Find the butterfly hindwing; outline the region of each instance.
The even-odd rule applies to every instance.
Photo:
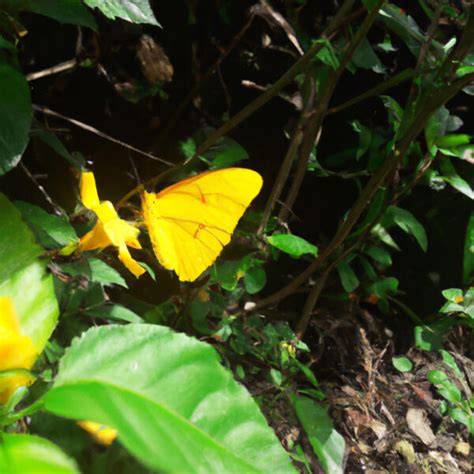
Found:
[[[262,177],[254,171],[242,168],[228,168],[203,173],[177,183],[158,193],[143,193],[143,206],[144,216],[154,251],[161,264],[166,268],[174,270],[182,281],[193,281],[214,262],[224,246],[229,243],[233,232],[239,220],[262,186]]]

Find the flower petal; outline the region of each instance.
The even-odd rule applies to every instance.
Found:
[[[20,334],[20,328],[14,312],[13,303],[10,297],[0,297],[0,332],[3,328],[4,331]]]
[[[108,427],[95,422],[87,421],[80,421],[76,423],[86,431],[100,444],[108,446],[114,441],[117,436],[117,430]]]
[[[99,248],[104,248],[114,244],[110,239],[107,232],[105,231],[104,226],[99,220],[92,230],[87,233],[81,237],[79,247],[81,251],[93,250]]]
[[[18,387],[26,385],[30,383],[34,380],[34,376],[28,374],[2,375],[1,372],[19,369],[30,369],[34,362],[37,356],[33,343],[30,337],[22,335],[19,324],[14,311],[13,304],[10,298],[4,297],[0,299],[0,405],[7,403],[13,393]]]
[[[129,271],[137,278],[144,273],[145,273],[145,269],[141,266],[138,263],[131,255],[125,242],[122,242],[118,247],[119,254],[119,258]]]
[[[81,177],[80,192],[81,200],[84,206],[90,209],[100,204],[94,174],[91,172],[84,172]]]

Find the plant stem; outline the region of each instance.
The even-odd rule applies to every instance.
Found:
[[[287,297],[296,291],[315,271],[319,270],[344,241],[370,202],[376,192],[388,176],[396,167],[413,141],[423,129],[432,113],[448,101],[474,79],[474,72],[460,78],[449,85],[433,91],[428,97],[413,120],[411,126],[408,127],[403,138],[395,146],[385,161],[371,177],[351,209],[346,219],[339,228],[335,235],[324,251],[301,273],[286,286],[256,303],[254,310],[276,303]]]
[[[307,75],[306,81],[310,90],[304,108],[301,113],[297,124],[289,145],[284,159],[281,165],[279,173],[277,177],[270,196],[267,202],[259,228],[257,232],[258,237],[262,235],[267,225],[276,203],[280,197],[289,174],[291,167],[303,138],[303,127],[308,118],[308,114],[313,107],[315,95],[315,88],[314,79],[309,79]]]
[[[221,138],[273,98],[288,84],[290,83],[297,74],[304,70],[311,61],[316,53],[324,47],[324,41],[318,41],[297,61],[270,87],[263,93],[250,103],[248,104],[218,129],[213,132],[203,143],[201,143],[192,157],[181,164],[176,165],[165,173],[166,175],[193,162]],[[343,24],[355,1],[356,0],[344,0],[344,2],[321,36],[324,40],[330,37]],[[140,192],[141,187],[138,186],[122,197],[119,201],[122,205],[132,197]],[[152,187],[165,175],[161,174],[143,183],[145,187]]]
[[[317,139],[320,134],[323,122],[332,96],[340,78],[345,70],[347,65],[360,44],[367,34],[377,17],[378,13],[385,0],[378,0],[369,13],[347,47],[338,67],[329,77],[321,96],[318,98],[313,119],[309,123],[305,130],[303,142],[296,172],[294,177],[286,200],[280,211],[278,218],[279,222],[285,222],[292,207],[298,195],[305,175],[307,171],[308,162]]]

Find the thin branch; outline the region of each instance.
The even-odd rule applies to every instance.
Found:
[[[232,40],[230,44],[216,60],[199,81],[194,86],[179,104],[174,113],[169,119],[162,133],[162,137],[167,137],[171,130],[173,130],[176,124],[179,120],[184,112],[200,90],[213,75],[230,53],[239,43],[252,23],[255,15],[253,13],[247,22]]]
[[[347,65],[358,47],[367,34],[377,17],[378,13],[385,0],[378,0],[364,20],[347,47],[336,71],[331,74],[327,81],[321,96],[318,98],[313,120],[309,122],[305,130],[301,152],[296,171],[287,197],[285,201],[285,206],[281,208],[278,218],[279,222],[286,222],[288,215],[288,210],[292,208],[298,194],[307,171],[307,167],[311,153],[317,140],[320,135],[323,122],[331,99],[335,89]]]
[[[322,41],[317,42],[296,62],[266,91],[242,109],[227,122],[218,129],[213,132],[204,142],[200,144],[193,156],[182,164],[177,165],[172,169],[153,178],[144,183],[146,187],[153,186],[164,176],[175,170],[190,164],[213,145],[221,138],[273,98],[299,73],[306,68],[318,51],[323,48],[325,43]],[[355,0],[344,0],[344,2],[326,29],[321,36],[325,39],[331,37],[346,20],[346,17],[353,5]],[[137,187],[119,200],[123,204],[129,199],[140,192],[140,188]]]
[[[308,75],[305,82],[308,82],[309,92],[304,109],[301,113],[300,116],[283,161],[281,165],[279,173],[273,186],[272,191],[266,205],[260,225],[256,235],[261,236],[267,225],[274,208],[275,204],[279,199],[289,175],[291,167],[303,138],[303,129],[304,125],[307,120],[307,115],[314,106],[315,92],[315,85],[313,79],[308,79]]]
[[[329,108],[326,115],[329,115],[337,113],[361,102],[371,97],[377,96],[391,88],[413,78],[415,73],[413,69],[409,68],[401,72],[377,85],[365,92],[337,106]]]
[[[429,96],[426,102],[405,132],[405,136],[398,142],[385,161],[371,177],[351,209],[346,219],[340,227],[327,247],[309,266],[285,287],[256,303],[254,310],[258,310],[264,307],[278,302],[292,294],[316,271],[320,269],[327,260],[339,247],[343,243],[381,185],[402,159],[411,143],[423,129],[430,116],[442,105],[448,101],[474,79],[474,72],[459,78],[451,84],[440,89],[435,90]]]
[[[325,45],[324,41],[316,41],[310,49],[283,74],[271,87],[241,110],[207,138],[198,148],[193,156],[188,161],[195,159],[214,144],[222,137],[259,109],[279,93],[287,84],[291,82],[296,75],[306,68],[309,63],[313,60],[315,54],[321,50]],[[337,13],[321,36],[325,39],[331,36],[339,27],[344,20],[346,13],[352,6],[355,0],[345,0],[344,4],[340,7]]]
[[[44,198],[48,203],[51,207],[56,215],[62,217],[67,217],[67,215],[60,206],[57,205],[49,195],[43,186],[40,184],[38,182],[32,173],[28,169],[23,162],[20,162],[20,166],[21,168],[29,178],[36,186]]]
[[[155,156],[117,139],[91,126],[72,118],[66,116],[50,109],[49,108],[37,105],[33,105],[33,109],[42,113],[48,115],[59,118],[85,130],[95,134],[105,139],[137,153],[141,155],[145,156],[151,159],[165,164],[172,167],[176,165],[168,161]]]
[[[67,61],[63,62],[51,67],[35,72],[30,73],[26,75],[26,80],[30,82],[45,77],[59,73],[67,70],[72,69],[78,65],[78,62],[76,58],[74,58]]]

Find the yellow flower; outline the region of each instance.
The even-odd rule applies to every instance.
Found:
[[[95,422],[87,421],[81,421],[76,423],[86,431],[99,443],[106,446],[110,445],[115,439],[117,435],[117,430],[108,427]]]
[[[17,388],[30,384],[34,379],[33,375],[26,374],[10,375],[2,376],[1,372],[19,369],[30,369],[35,361],[37,355],[34,348],[31,338],[22,334],[14,309],[13,304],[11,299],[7,297],[0,297],[0,405],[6,404]]]
[[[139,233],[138,229],[119,217],[113,205],[110,201],[104,201],[100,202],[97,191],[95,178],[92,172],[83,172],[81,180],[81,199],[84,206],[93,211],[97,217],[97,222],[93,229],[83,236],[80,241],[79,249],[84,251],[107,247],[111,245],[118,248],[118,254],[119,258],[129,271],[138,277],[145,272],[145,269],[141,266],[132,257],[127,246],[134,248],[140,249],[141,246],[137,238]]]

